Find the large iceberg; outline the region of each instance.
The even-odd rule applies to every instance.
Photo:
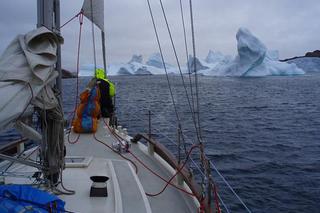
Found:
[[[268,51],[267,47],[256,37],[246,28],[240,28],[236,36],[237,40],[237,44],[238,54],[234,60],[229,63],[225,65],[217,66],[210,72],[212,75],[235,76],[258,76],[281,75],[298,75],[306,73],[294,64],[290,64],[277,61],[279,55],[277,51]]]

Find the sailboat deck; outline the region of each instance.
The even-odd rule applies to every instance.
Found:
[[[104,145],[94,139],[93,134],[81,134],[77,144],[66,144],[67,148],[67,156],[73,156],[94,157],[88,168],[82,168],[82,170],[90,170],[90,176],[97,175],[101,175],[101,172],[105,170],[105,168],[100,168],[92,169],[90,167],[95,165],[98,161],[107,168],[106,163],[101,163],[104,161],[109,162],[109,170],[111,164],[117,175],[117,180],[121,193],[123,209],[123,212],[144,212],[140,210],[136,211],[130,207],[134,204],[134,199],[126,199],[126,194],[137,191],[137,185],[141,184],[143,196],[136,192],[136,196],[140,196],[142,200],[144,196],[147,197],[147,201],[150,205],[152,212],[196,212],[196,207],[193,198],[178,191],[170,186],[162,193],[158,196],[154,197],[148,197],[143,193],[157,193],[164,187],[166,183],[151,173],[138,162],[128,153],[121,153],[127,158],[131,159],[136,165],[139,173],[135,174],[134,168],[129,161],[127,161]],[[151,169],[166,179],[169,180],[172,176],[168,169],[163,165],[153,156],[148,155],[145,146],[139,143],[137,144],[132,144],[130,150]],[[100,122],[99,128],[95,136],[98,139],[111,146],[114,141],[116,140],[104,123]],[[91,181],[87,176],[87,189],[86,196],[91,200],[101,200],[101,198],[90,198],[88,193]],[[69,168],[64,171],[64,176],[76,174],[72,170],[80,168]],[[123,166],[118,166],[124,163],[128,165],[127,170],[131,168],[131,172],[126,171]],[[71,133],[70,138],[71,142],[77,136],[75,133]],[[135,176],[137,177],[136,184],[133,183],[131,179]],[[68,181],[64,184],[68,187]],[[97,206],[96,205],[97,209],[102,209]],[[103,201],[101,205],[105,205]],[[114,188],[112,193],[115,193]],[[110,171],[106,172],[110,174]],[[131,176],[129,178],[125,176]],[[70,210],[72,210],[70,205]]]

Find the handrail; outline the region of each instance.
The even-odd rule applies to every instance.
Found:
[[[162,158],[173,168],[176,170],[180,170],[180,166],[176,159],[168,149],[160,143],[157,142],[151,138],[144,134],[136,134],[131,140],[131,142],[136,143],[142,139],[146,140],[149,144],[150,142],[154,147],[154,151]],[[202,195],[201,192],[201,187],[194,181],[192,173],[186,168],[183,168],[180,172],[185,183],[188,185],[192,192],[201,204],[201,199]],[[207,199],[205,199],[204,202],[206,212],[210,212],[211,206],[210,208],[209,203]]]

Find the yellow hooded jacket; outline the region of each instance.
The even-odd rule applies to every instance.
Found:
[[[98,79],[106,81],[109,85],[109,93],[110,97],[114,97],[116,92],[116,90],[114,84],[110,81],[108,80],[103,69],[96,68],[98,69],[95,70],[95,78]]]

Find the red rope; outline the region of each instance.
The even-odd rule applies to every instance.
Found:
[[[72,122],[73,121],[76,113],[76,109],[78,104],[79,88],[79,82],[80,58],[80,53],[81,41],[82,31],[83,19],[83,15],[82,11],[76,16],[79,16],[79,24],[80,22],[79,33],[78,43],[77,52],[77,67],[76,74],[77,72],[76,79],[76,93],[74,109],[72,113],[73,114],[72,118]],[[70,132],[68,135],[68,141],[70,144],[74,144],[77,143],[80,137],[80,133],[74,141],[71,141],[70,139],[71,129]],[[70,114],[69,117],[71,117]]]
[[[195,196],[196,198],[196,195],[181,188],[177,186],[172,183],[171,182],[178,173],[179,174],[186,164],[187,160],[184,162],[183,166],[179,168],[177,172],[168,180],[167,180],[158,174],[150,168],[141,160],[129,150],[128,152],[144,167],[153,174],[165,182],[166,182],[166,184],[162,189],[161,191],[155,194],[146,193],[147,196],[157,196],[159,195],[170,185],[178,190],[191,196]],[[110,132],[114,135],[117,140],[121,143],[121,139],[124,140],[121,136],[118,135],[115,131],[111,130],[111,129],[108,124],[104,121]],[[188,159],[191,153],[194,148],[198,147],[198,145],[193,145],[195,146],[192,146],[188,153],[187,158]]]
[[[217,188],[215,184],[213,182],[212,184],[212,189],[214,194],[214,198],[215,204],[216,213],[221,213],[221,211],[218,198]]]
[[[168,181],[161,177],[161,176],[157,174],[142,162],[139,158],[139,161],[136,156],[130,151],[128,152],[135,158],[148,170],[161,179],[166,182],[165,186],[157,193],[153,194],[149,193],[146,193],[147,196],[154,197],[159,195],[163,193],[168,186],[169,185],[170,185],[183,192],[191,196],[196,196],[196,195],[185,190],[176,186],[177,185],[172,184],[171,182],[181,171],[185,166],[190,155],[193,149],[197,147],[197,145],[193,145],[195,146],[192,146],[188,153],[186,161],[184,163],[177,171]]]
[[[111,146],[96,138],[95,134],[93,134],[94,139],[100,143],[104,145],[110,149],[114,152],[116,153],[124,159],[127,160],[133,164],[135,168],[136,172],[137,174],[138,172],[138,168],[136,164],[130,159],[121,154],[122,153],[117,152],[114,150],[113,149]]]

